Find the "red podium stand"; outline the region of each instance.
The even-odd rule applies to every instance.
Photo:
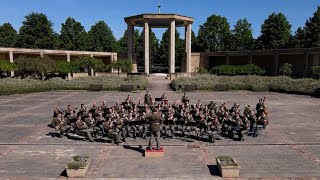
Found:
[[[144,153],[144,156],[148,158],[157,157],[164,157],[164,147],[161,147],[160,150],[156,150],[156,147],[154,146],[153,145],[152,150],[149,150],[147,147]]]

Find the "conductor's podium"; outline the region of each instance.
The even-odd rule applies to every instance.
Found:
[[[153,145],[152,150],[148,150],[150,149],[148,148],[147,147],[144,153],[144,156],[147,158],[160,157],[164,157],[164,147],[161,147],[160,150],[156,150],[156,147],[154,146]]]

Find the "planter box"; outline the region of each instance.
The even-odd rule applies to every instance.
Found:
[[[222,166],[220,159],[216,158],[218,168],[220,172],[222,177],[225,178],[237,178],[239,177],[240,167],[240,166],[237,161],[236,162],[233,158],[233,160],[237,165],[238,163],[238,165],[236,166]]]
[[[86,166],[84,168],[74,169],[68,169],[68,166],[66,166],[66,169],[67,177],[72,178],[81,178],[85,177],[86,174],[89,170],[91,166],[91,158],[89,158],[86,162]],[[72,162],[73,162],[73,160],[69,161]]]

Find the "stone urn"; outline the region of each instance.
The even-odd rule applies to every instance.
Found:
[[[81,178],[85,177],[86,174],[89,170],[91,166],[91,158],[88,157],[74,156],[73,159],[70,160],[66,167],[66,169],[67,177],[72,178]]]
[[[217,165],[221,175],[224,178],[238,178],[239,176],[240,170],[240,166],[238,162],[232,158],[228,156],[218,156],[216,159]]]

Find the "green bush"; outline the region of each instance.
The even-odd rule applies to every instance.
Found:
[[[265,71],[258,66],[253,64],[248,64],[246,65],[241,65],[237,66],[231,65],[223,65],[217,66],[211,69],[210,72],[211,73],[217,75],[235,76],[236,75],[264,75],[265,73]]]
[[[312,76],[315,77],[320,78],[320,66],[313,66],[310,68]]]
[[[286,76],[290,76],[293,72],[292,68],[293,68],[292,64],[286,63],[285,63],[280,67],[279,72],[280,74]]]
[[[221,163],[221,166],[237,166],[239,165],[235,162],[234,161],[231,157],[227,156],[218,156],[217,159],[219,159]]]
[[[226,85],[229,90],[249,90],[258,92],[271,91],[291,93],[312,95],[317,88],[320,88],[320,81],[318,80],[308,78],[302,79],[293,79],[289,77],[285,76],[271,77],[250,75],[248,76],[226,76],[204,75],[199,76],[190,78],[184,77],[178,78],[172,81],[172,85],[174,89],[179,89],[179,87],[184,88],[185,85],[190,84],[195,84],[198,86],[198,90],[210,90],[214,91],[217,84],[218,85]]]
[[[5,79],[0,79],[0,95],[19,94],[50,91],[57,90],[87,90],[91,84],[102,84],[103,90],[109,91],[113,91],[118,90],[121,85],[133,85],[135,91],[138,87],[142,90],[146,89],[148,82],[147,78],[143,76],[120,77],[115,75],[109,75],[111,76],[93,77],[85,77],[75,78],[71,81],[67,81],[60,78],[54,78],[44,81],[32,79],[11,79],[13,78]]]
[[[17,67],[17,70],[22,73],[27,75],[44,74],[48,73],[49,72],[54,72],[56,69],[56,65],[55,61],[51,58],[47,56],[34,58],[22,56],[21,56],[15,60],[15,63]]]
[[[78,63],[74,61],[70,62],[64,61],[56,61],[56,68],[55,72],[63,74],[65,74],[79,72],[80,70],[79,63]]]
[[[196,67],[194,71],[196,73],[203,74],[207,74],[208,72],[208,70],[206,68],[202,67]]]
[[[77,156],[79,155],[73,157],[73,161],[67,164],[68,168],[69,169],[73,169],[78,170],[76,169],[84,168],[87,164],[88,158],[90,157],[86,156]]]
[[[10,61],[4,60],[0,60],[0,71],[10,71],[17,70],[17,68],[15,64],[13,63],[8,62]]]

